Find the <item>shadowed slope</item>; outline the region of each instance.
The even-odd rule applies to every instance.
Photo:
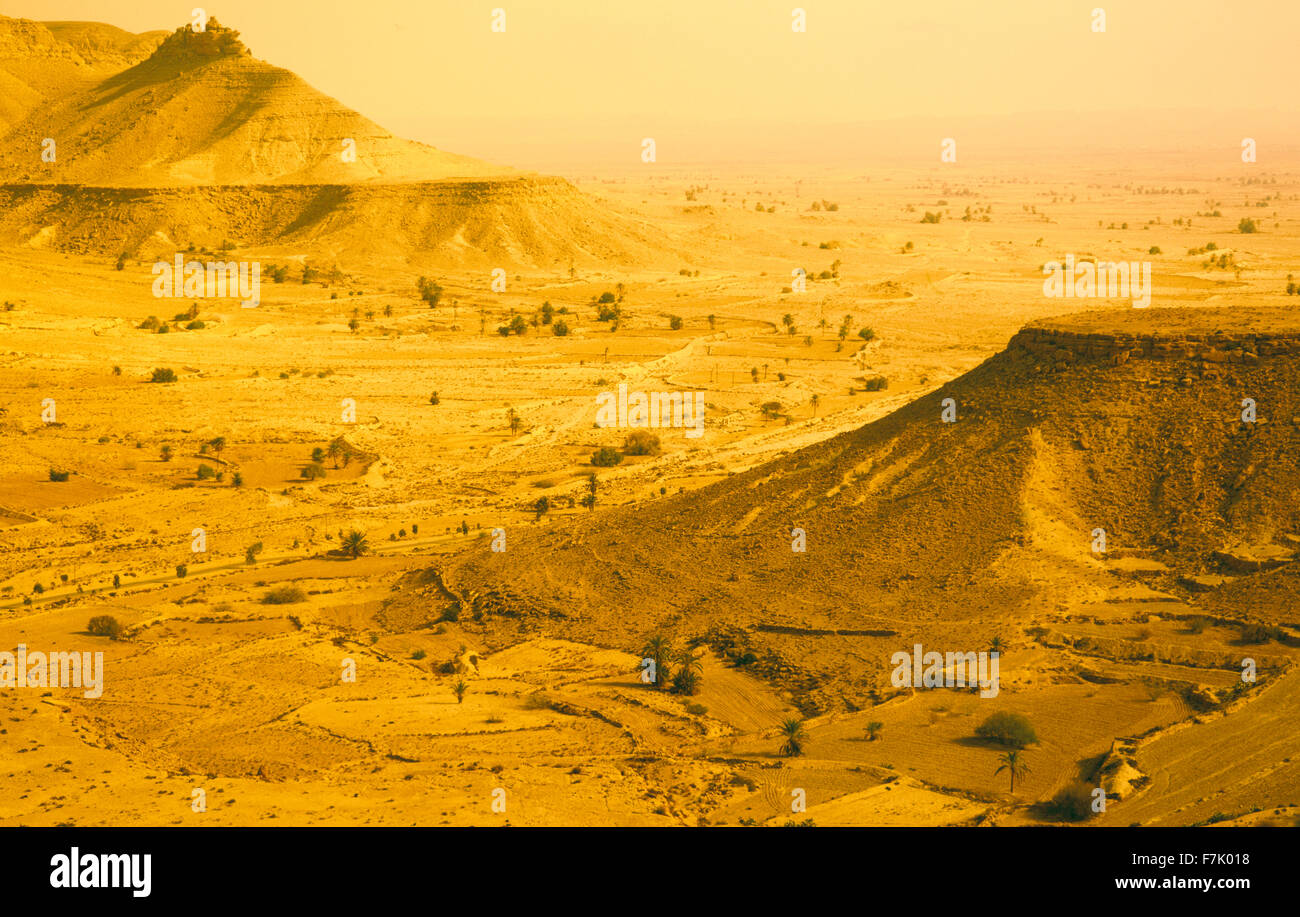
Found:
[[[1220,551],[1242,544],[1282,543],[1300,528],[1300,430],[1300,326],[1289,315],[1260,310],[1148,310],[1067,319],[1020,331],[1005,351],[948,385],[877,422],[694,492],[566,520],[552,529],[511,530],[508,551],[491,554],[487,542],[446,564],[445,582],[481,615],[547,619],[546,630],[627,646],[660,626],[714,637],[743,630],[893,631],[922,636],[930,626],[1023,620],[1036,611],[1097,598],[1116,582],[1092,547],[1094,528],[1106,529],[1108,552],[1151,553],[1180,573],[1217,569]],[[783,660],[771,674],[797,682],[801,671],[827,665],[825,653],[816,660]],[[813,680],[847,686],[860,676],[833,666]],[[1248,396],[1258,404],[1259,423],[1242,423],[1241,401]],[[793,528],[807,530],[807,552],[791,551]],[[941,422],[941,402],[954,398],[958,421]]]

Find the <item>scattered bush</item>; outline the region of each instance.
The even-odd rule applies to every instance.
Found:
[[[292,604],[304,602],[308,599],[305,593],[301,588],[293,586],[285,586],[272,589],[265,594],[261,600],[263,604]]]
[[[1284,634],[1280,628],[1257,624],[1247,624],[1241,626],[1240,638],[1243,643],[1254,644],[1265,644],[1271,640],[1284,641]]]
[[[984,739],[1015,748],[1023,748],[1038,741],[1036,734],[1029,720],[1021,714],[1008,712],[999,712],[991,715],[975,730],[976,734]]]
[[[314,480],[326,477],[326,470],[323,464],[319,462],[313,462],[301,469],[300,475],[302,479],[309,480]]]
[[[623,456],[619,451],[611,447],[606,446],[599,449],[594,452],[591,459],[591,464],[598,467],[612,467],[622,462]]]
[[[155,368],[152,373],[150,380],[151,383],[173,383],[177,381],[177,376],[174,370],[169,368]]]
[[[123,627],[114,617],[107,615],[93,616],[89,621],[87,629],[90,634],[96,636],[105,636],[115,640],[119,639],[123,632]]]
[[[52,482],[64,482],[68,481],[70,475],[69,471],[50,468],[48,472],[49,480]]]
[[[660,438],[646,430],[635,430],[627,435],[623,449],[625,454],[638,456],[657,455],[661,452]]]
[[[1091,817],[1094,813],[1092,806],[1092,789],[1081,781],[1074,781],[1062,789],[1054,796],[1049,805],[1050,810],[1060,818],[1071,821],[1082,821]]]

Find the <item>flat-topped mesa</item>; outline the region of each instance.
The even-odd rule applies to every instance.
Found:
[[[1300,321],[1290,311],[1258,308],[1179,308],[1081,314],[1038,322],[1019,331],[1007,347],[1012,356],[1023,353],[1055,363],[1097,362],[1121,365],[1131,360],[1195,360],[1212,363],[1253,363],[1278,356],[1300,354]]]

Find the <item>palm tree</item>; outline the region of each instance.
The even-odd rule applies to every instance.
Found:
[[[1009,771],[1010,781],[1010,792],[1014,793],[1014,787],[1017,776],[1023,777],[1031,772],[1027,764],[1020,759],[1021,750],[1010,750],[998,757],[999,765],[995,771],[995,775],[1005,770]]]
[[[507,418],[512,434],[517,433],[521,422],[520,417],[516,410],[514,408],[510,408],[507,413]]]
[[[588,486],[588,494],[584,497],[582,502],[591,510],[595,507],[597,501],[598,481],[596,474],[594,472],[588,474],[587,478]]]
[[[458,704],[463,702],[463,698],[469,686],[461,679],[454,685],[452,689],[456,696]]]
[[[343,537],[342,542],[343,550],[351,557],[355,559],[368,552],[369,547],[366,535],[358,531],[353,530]]]
[[[785,756],[797,756],[802,754],[807,740],[807,736],[803,721],[796,718],[786,718],[781,725],[781,734],[785,737],[785,741],[781,747],[780,753]]]
[[[818,394],[813,394],[810,399],[810,403],[812,410],[813,415],[815,416],[818,407],[820,403],[820,398]]]
[[[990,643],[990,651],[999,653],[1000,654],[1005,651],[1006,644],[1000,636],[995,636]]]
[[[701,657],[695,655],[692,649],[688,647],[675,657],[679,667],[673,678],[673,692],[681,694],[692,695],[697,692],[701,674],[703,669]]]
[[[642,657],[653,660],[654,668],[654,683],[658,686],[662,686],[668,682],[671,666],[671,662],[675,655],[671,639],[662,634],[656,634],[648,639],[641,652]]]
[[[209,444],[217,456],[218,458],[226,445],[225,437],[219,436],[209,441]]]
[[[881,721],[873,721],[868,723],[866,728],[868,741],[876,741],[884,725]]]
[[[335,469],[339,469],[339,456],[343,453],[343,448],[340,439],[336,438],[329,443],[327,449],[327,453],[332,460]]]

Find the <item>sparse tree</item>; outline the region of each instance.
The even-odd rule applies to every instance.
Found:
[[[366,535],[356,530],[352,530],[344,536],[341,543],[344,551],[347,555],[354,559],[358,558],[369,551],[368,541]]]
[[[798,756],[802,754],[807,743],[807,735],[804,723],[796,718],[786,718],[781,725],[780,733],[785,740],[780,749],[781,754],[788,757]]]
[[[1023,778],[1032,771],[1022,757],[1023,752],[1017,748],[1004,753],[998,757],[999,765],[995,771],[995,776],[1005,770],[1009,773],[1010,781],[1010,792],[1014,794],[1014,788],[1017,777]]]
[[[672,664],[677,655],[670,638],[663,634],[655,634],[648,639],[641,651],[642,657],[653,660],[655,671],[655,687],[661,687],[670,683],[672,675]]]

